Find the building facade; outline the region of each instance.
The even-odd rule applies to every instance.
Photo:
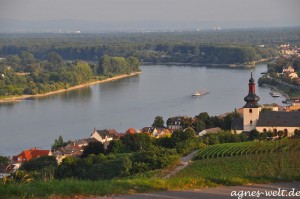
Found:
[[[285,136],[292,136],[296,132],[300,131],[300,111],[287,112],[279,111],[261,111],[261,106],[257,103],[260,99],[255,93],[255,85],[254,80],[251,72],[251,77],[249,80],[249,90],[248,95],[243,99],[246,103],[243,108],[243,118],[234,120],[232,124],[232,132],[239,133],[244,132],[248,132],[255,129],[260,132],[265,132],[270,131],[276,133],[279,131],[283,131]]]

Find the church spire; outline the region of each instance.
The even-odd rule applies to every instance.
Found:
[[[252,72],[251,70],[251,78],[249,80],[249,90],[248,94],[244,99],[245,102],[246,100],[246,106],[245,104],[244,108],[258,108],[259,106],[259,104],[257,103],[260,99],[255,93],[255,85]]]

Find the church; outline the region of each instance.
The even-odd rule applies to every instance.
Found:
[[[269,131],[274,132],[283,131],[285,136],[292,136],[296,132],[300,131],[300,111],[289,112],[277,111],[261,111],[261,107],[257,102],[261,99],[255,93],[255,85],[253,77],[251,71],[251,77],[249,80],[249,90],[248,95],[243,100],[247,103],[243,107],[243,119],[235,119],[232,123],[232,131],[236,133],[248,132],[255,129],[260,132],[267,132]]]

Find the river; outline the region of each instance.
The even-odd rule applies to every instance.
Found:
[[[152,66],[141,66],[142,74],[112,82],[99,84],[84,88],[41,98],[37,98],[14,103],[0,104],[0,155],[15,155],[28,148],[37,147],[44,149],[49,149],[57,137],[62,134],[64,140],[84,138],[89,137],[94,128],[100,129],[113,128],[122,133],[131,127],[139,129],[145,126],[150,126],[157,115],[163,116],[165,122],[169,117],[181,115],[195,116],[201,112],[207,112],[211,115],[217,115],[232,111],[236,108],[242,107],[245,103],[242,99],[248,94],[248,81],[250,77],[250,69],[219,68],[183,66],[169,66],[156,65]],[[260,104],[271,103],[280,103],[284,98],[274,98],[269,95],[270,89],[256,86],[256,94],[261,97]],[[266,64],[258,64],[253,72],[253,76],[257,83],[261,72],[266,71]],[[209,94],[197,98],[192,97],[193,91],[207,89]]]

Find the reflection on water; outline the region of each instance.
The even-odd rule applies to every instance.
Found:
[[[155,116],[160,114],[166,121],[168,117],[179,115],[186,115],[193,116],[205,111],[212,115],[218,115],[241,107],[246,103],[242,100],[248,94],[248,82],[250,75],[250,69],[238,69],[216,68],[181,66],[143,66],[141,75],[106,83],[91,86],[80,89],[41,98],[35,98],[31,100],[25,100],[18,103],[0,104],[0,154],[15,154],[26,148],[35,146],[49,149],[55,138],[62,134],[64,140],[89,137],[94,127],[99,129],[114,128],[119,132],[123,132],[130,127],[139,128],[151,125]],[[256,92],[261,98],[260,103],[281,103],[282,98],[272,98],[269,94],[270,89],[257,87]],[[266,71],[266,65],[258,65],[254,71],[254,77],[257,82],[261,72]],[[191,97],[194,92],[202,89],[206,89],[211,93],[197,98]]]
[[[72,100],[73,101],[78,101],[88,103],[91,99],[92,95],[92,91],[90,87],[83,87],[83,88],[75,90],[73,90],[63,93],[60,95],[60,99],[66,101]]]

